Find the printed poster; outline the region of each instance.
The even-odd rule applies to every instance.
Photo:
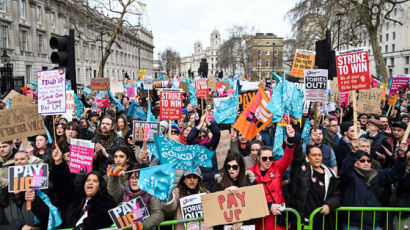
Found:
[[[56,70],[38,71],[38,113],[42,115],[46,115],[63,114],[66,112],[66,75],[65,69],[54,69]]]
[[[69,168],[71,173],[73,173],[78,174],[82,168],[83,169],[84,169],[86,173],[87,174],[92,171],[92,165],[93,161],[94,149],[95,144],[88,140],[75,139],[71,139],[70,150]]]
[[[336,54],[336,60],[338,80],[339,91],[343,92],[355,90],[368,89],[370,88],[370,81],[369,66],[368,51],[366,47],[347,50],[337,51]]]

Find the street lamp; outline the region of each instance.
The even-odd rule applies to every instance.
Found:
[[[7,50],[5,49],[3,49],[3,52],[1,56],[1,62],[5,65],[10,62],[10,57],[7,53]]]
[[[343,16],[345,14],[340,11],[339,10],[336,14],[336,15],[338,19],[338,52],[340,49],[340,37],[341,23],[341,19]]]
[[[102,27],[100,27],[101,43],[101,64],[102,66],[101,77],[104,78],[104,65],[103,58],[104,54],[103,45],[103,40],[104,28]]]

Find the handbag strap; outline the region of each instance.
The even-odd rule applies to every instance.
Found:
[[[274,198],[270,191],[269,190],[265,182],[262,182],[269,194],[273,201],[273,202],[277,204],[277,203]]]

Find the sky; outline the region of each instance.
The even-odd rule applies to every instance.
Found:
[[[235,25],[246,26],[249,28],[255,27],[254,32],[273,33],[280,37],[287,38],[292,37],[291,26],[285,19],[286,12],[294,6],[296,0],[140,0],[147,5],[143,19],[143,24],[153,32],[154,40],[154,59],[158,59],[158,52],[161,52],[170,47],[180,53],[181,57],[191,55],[195,41],[200,40],[204,48],[208,47],[210,42],[210,35],[215,28],[219,30],[222,39],[227,39],[229,35],[228,29]]]

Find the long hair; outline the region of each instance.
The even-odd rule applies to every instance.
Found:
[[[101,125],[103,120],[106,119],[110,119],[112,123],[112,126],[116,125],[115,124],[114,120],[112,117],[106,116],[102,118],[98,128],[96,129],[95,136],[99,138],[101,142],[101,143],[104,147],[108,147],[114,139],[116,135],[116,134],[114,130],[115,129],[111,129],[108,135],[103,135],[101,129]]]
[[[185,176],[182,176],[179,181],[177,186],[179,190],[180,194],[180,197],[184,197],[189,195],[193,195],[194,194],[189,194],[188,188],[185,184],[184,182]],[[198,177],[198,183],[195,189],[196,191],[197,189],[198,193],[209,193],[209,191],[207,190],[202,178],[200,177]]]
[[[99,189],[96,195],[97,196],[99,195],[107,198],[113,200],[111,196],[108,194],[107,185],[105,181],[100,173],[95,171],[91,171],[90,173],[85,176],[81,182],[81,187],[79,187],[79,191],[82,196],[85,196],[84,186],[87,180],[90,175],[94,175],[97,176],[99,183]]]
[[[65,133],[66,130],[70,128],[76,131],[77,131],[77,136],[81,135],[80,134],[80,126],[76,121],[72,121],[63,126],[63,135],[57,140],[57,144],[61,151],[64,151],[61,153],[65,154],[63,153],[67,152],[67,147],[68,149],[69,152],[69,147],[70,143],[68,143],[66,134]]]
[[[115,129],[118,133],[118,131],[122,131],[122,135],[125,136],[125,135],[128,131],[128,122],[125,116],[122,115],[118,117],[115,125]],[[124,128],[122,129],[120,129],[118,123],[120,119],[122,119],[124,123]]]
[[[226,188],[234,185],[238,187],[246,186],[247,184],[246,174],[246,170],[243,158],[239,153],[233,152],[228,152],[228,154],[224,162],[223,167],[221,171],[222,177],[221,186],[222,188]],[[232,180],[226,167],[227,163],[234,160],[238,163],[239,167],[239,172],[238,177],[236,181]]]

